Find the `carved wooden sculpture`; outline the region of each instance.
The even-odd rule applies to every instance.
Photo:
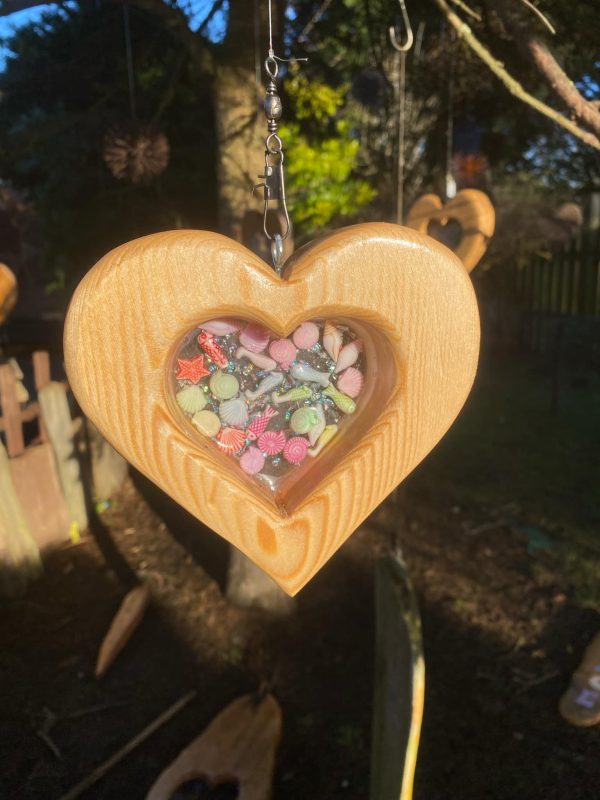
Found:
[[[472,271],[484,255],[495,228],[495,213],[493,205],[486,194],[476,189],[463,189],[457,193],[455,197],[444,204],[440,197],[434,194],[426,194],[419,198],[410,209],[406,223],[409,227],[444,241],[444,227],[454,220],[460,227],[457,243],[452,243],[451,248],[461,260],[468,272]]]
[[[292,595],[300,589],[381,501],[424,458],[453,422],[471,388],[478,357],[480,324],[472,285],[459,259],[430,238],[397,225],[373,223],[342,229],[301,249],[287,262],[283,278],[240,244],[215,233],[179,230],[152,235],[121,246],[104,257],[85,277],[74,295],[65,326],[65,355],[70,384],[84,410],[101,432],[130,462],[196,516],[249,556]],[[283,474],[270,484],[260,467],[268,460]],[[266,384],[264,410],[252,417],[249,410]],[[248,370],[260,383],[254,391],[241,385]],[[325,428],[312,443],[311,434],[323,424],[320,408],[326,410]],[[317,356],[331,367],[323,372],[310,365]]]
[[[17,282],[14,274],[7,265],[0,263],[0,325],[5,322],[9,314],[15,305],[17,300]]]

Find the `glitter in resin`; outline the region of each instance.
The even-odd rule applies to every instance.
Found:
[[[361,342],[348,326],[328,320],[306,322],[284,339],[253,323],[235,319],[210,320],[187,335],[175,355],[172,377],[173,394],[181,399],[183,390],[192,385],[201,388],[206,402],[201,411],[192,403],[179,402],[182,412],[199,435],[205,435],[243,471],[275,490],[282,480],[304,462],[318,459],[333,438],[343,434],[346,419],[360,406],[360,392],[364,384],[365,358]],[[219,418],[222,427],[212,436],[215,426],[195,424],[193,409],[201,420]],[[342,391],[345,385],[352,386],[352,398]],[[276,362],[274,369],[264,369]],[[295,413],[306,408],[306,413]]]

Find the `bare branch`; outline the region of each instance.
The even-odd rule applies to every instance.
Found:
[[[516,16],[512,12],[512,7],[508,0],[495,0],[494,9],[508,30],[523,54],[534,63],[536,67],[543,77],[563,103],[573,112],[574,116],[580,120],[598,136],[600,136],[600,110],[592,103],[583,97],[573,82],[562,68],[546,45],[538,38],[531,34],[527,26]]]
[[[529,0],[521,0],[521,2],[535,14],[538,16],[538,17],[553,35],[556,35],[556,30],[545,15]]]
[[[462,21],[452,10],[445,0],[433,0],[459,35],[499,79],[513,95],[562,127],[580,140],[593,147],[600,150],[600,139],[594,134],[583,129],[562,114],[536,98],[525,90],[518,81],[509,74],[502,63],[497,60],[475,36],[467,24]]]
[[[462,0],[450,0],[453,4],[462,10],[469,16],[480,22],[483,20],[480,14],[472,9]]]

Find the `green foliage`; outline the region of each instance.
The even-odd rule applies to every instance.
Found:
[[[335,88],[319,81],[310,81],[296,72],[286,83],[286,91],[296,120],[302,120],[302,125],[296,121],[280,126],[280,134],[284,143],[286,174],[289,199],[295,224],[300,234],[312,235],[339,218],[354,216],[375,197],[376,192],[366,180],[356,176],[361,142],[351,134],[350,122],[342,116],[347,92],[347,86]]]

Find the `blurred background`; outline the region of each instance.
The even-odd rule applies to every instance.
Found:
[[[286,180],[295,247],[341,226],[370,220],[405,221],[414,202],[430,192],[450,202],[458,190],[485,192],[495,210],[495,231],[471,275],[481,311],[482,347],[477,383],[458,420],[435,450],[291,603],[260,583],[250,599],[238,590],[227,546],[126,465],[83,419],[65,381],[61,330],[70,295],[83,275],[108,249],[160,229],[193,228],[222,231],[267,257],[260,194],[251,194],[264,165],[264,62],[268,49],[266,3],[261,0],[94,0],[53,3],[5,0],[0,6],[0,263],[0,346],[4,483],[0,466],[1,651],[2,797],[58,798],[190,686],[199,692],[195,702],[85,794],[92,798],[143,798],[160,771],[227,701],[267,680],[282,706],[285,726],[274,779],[275,799],[368,797],[374,649],[373,564],[393,537],[403,554],[421,605],[428,691],[414,797],[428,800],[597,797],[599,730],[571,728],[558,714],[557,703],[600,621],[600,71],[597,3],[545,0],[536,6],[524,1],[406,0],[414,41],[405,55],[393,49],[388,28],[402,41],[407,29],[396,0],[299,0],[274,2],[275,51],[292,60],[280,66]],[[94,676],[95,652],[125,592],[140,581],[149,586],[154,600],[133,640],[101,683]],[[464,232],[443,220],[427,230],[453,248]],[[78,461],[82,474],[67,499],[60,459]],[[7,481],[36,520],[14,514]]]

